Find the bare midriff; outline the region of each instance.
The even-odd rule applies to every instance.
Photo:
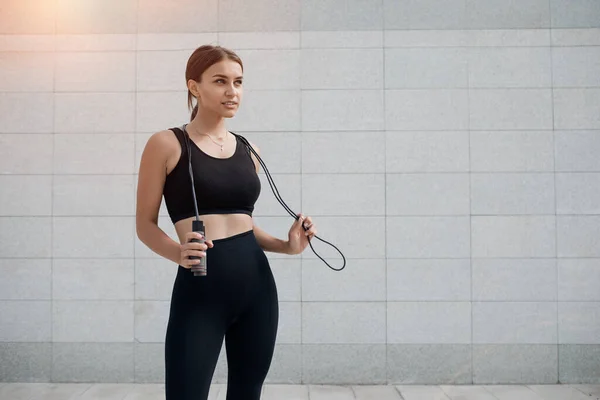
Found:
[[[207,240],[214,240],[221,239],[236,235],[253,229],[253,219],[249,214],[215,214],[201,215],[200,218],[203,221],[205,229],[205,236]],[[175,228],[181,244],[185,243],[185,237],[187,233],[192,231],[192,222],[196,217],[191,217],[175,222]]]

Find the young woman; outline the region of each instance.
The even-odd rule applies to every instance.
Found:
[[[271,363],[278,325],[278,299],[276,287],[265,251],[289,254],[301,254],[317,231],[310,217],[302,216],[292,224],[286,241],[276,238],[254,225],[252,213],[261,188],[258,176],[258,161],[240,139],[226,130],[225,119],[234,116],[241,102],[243,91],[243,63],[233,51],[217,46],[202,46],[194,51],[187,63],[186,74],[189,107],[195,103],[190,123],[182,129],[174,128],[153,134],[145,146],[140,163],[137,197],[136,226],[138,238],[156,253],[179,265],[172,294],[165,344],[166,400],[207,399],[210,385],[222,344],[225,338],[228,367],[227,400],[258,400]],[[205,226],[205,244],[189,241],[201,235],[191,231],[195,210],[188,165],[187,138],[190,147],[198,209]],[[162,195],[180,242],[173,240],[156,225]],[[207,276],[194,276],[189,268],[200,261],[189,256],[207,257]],[[259,150],[254,144],[250,144],[259,155]]]

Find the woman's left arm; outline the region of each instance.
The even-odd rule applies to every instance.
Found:
[[[254,234],[260,247],[266,252],[270,252],[286,254],[291,254],[290,251],[289,242],[280,239],[272,236],[262,229],[253,223]]]
[[[309,244],[310,240],[315,236],[317,232],[316,227],[313,223],[311,217],[306,217],[300,213],[297,220],[293,222],[288,233],[288,241],[279,239],[270,235],[260,228],[253,222],[253,226],[254,234],[261,248],[266,251],[281,253],[291,255],[301,254]]]
[[[292,225],[288,233],[288,241],[277,238],[264,231],[253,222],[253,231],[259,245],[264,251],[292,255],[301,253],[307,246],[310,240],[317,233],[316,228],[312,222],[311,218],[299,214],[297,219]],[[251,153],[251,157],[255,163],[256,172],[259,173],[259,163],[255,156]],[[260,151],[258,147],[252,143],[250,143],[256,153],[260,155]],[[303,225],[306,226],[306,230],[302,227]]]

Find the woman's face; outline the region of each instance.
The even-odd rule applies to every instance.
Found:
[[[242,67],[237,62],[226,59],[211,66],[202,74],[200,83],[196,82],[197,92],[192,91],[196,96],[198,100],[199,108],[205,111],[213,112],[218,115],[225,118],[230,118],[234,116],[242,99],[243,91],[242,81],[243,77]]]

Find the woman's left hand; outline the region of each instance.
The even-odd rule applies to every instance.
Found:
[[[299,218],[292,225],[288,234],[288,254],[298,254],[304,251],[304,250],[308,245],[310,240],[316,235],[317,231],[315,225],[310,217],[306,217],[299,213]],[[302,227],[306,227],[306,230]]]

